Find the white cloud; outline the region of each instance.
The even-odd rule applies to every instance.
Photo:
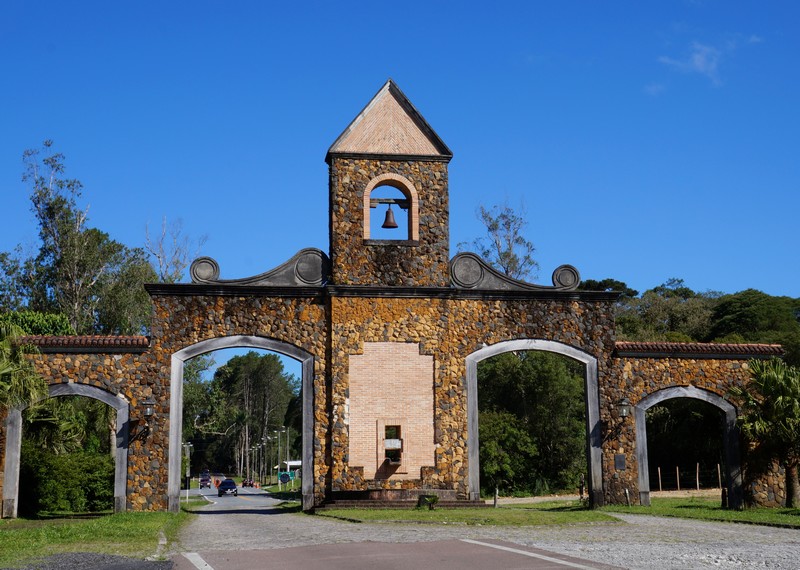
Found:
[[[676,70],[686,73],[698,73],[708,78],[715,85],[721,85],[718,69],[722,54],[720,50],[712,46],[705,45],[698,42],[692,42],[691,51],[686,59],[679,60],[665,56],[658,57],[660,62]]]
[[[660,94],[665,90],[665,86],[660,83],[652,82],[644,86],[644,92],[652,96],[656,96]]]

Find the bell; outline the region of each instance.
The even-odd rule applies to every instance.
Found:
[[[393,212],[391,209],[391,205],[389,205],[387,211],[385,219],[383,224],[381,227],[385,229],[395,229],[399,227],[395,220]]]

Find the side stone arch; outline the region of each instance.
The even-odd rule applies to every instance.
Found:
[[[116,437],[114,487],[114,512],[122,512],[126,511],[126,492],[129,434],[129,402],[121,395],[114,395],[97,387],[76,383],[50,384],[48,396],[42,400],[56,397],[71,396],[89,397],[100,401],[114,408],[116,412],[116,423],[115,427]],[[22,413],[27,407],[9,409],[6,421],[6,434],[5,465],[3,491],[3,518],[17,518],[20,461],[22,433]]]
[[[301,363],[302,415],[303,419],[302,438],[302,490],[304,511],[313,508],[314,497],[313,489],[313,398],[314,356],[304,350],[285,342],[264,337],[245,335],[235,335],[204,340],[173,353],[171,359],[170,418],[169,440],[168,497],[169,511],[178,512],[180,507],[180,477],[181,453],[174,450],[181,450],[183,415],[183,380],[184,362],[194,357],[220,349],[231,348],[256,348],[276,352],[295,359]]]
[[[479,363],[486,359],[503,353],[515,351],[540,351],[556,353],[583,363],[585,368],[585,398],[588,441],[589,489],[592,505],[597,506],[603,505],[602,478],[602,443],[599,402],[597,358],[592,355],[574,347],[555,341],[536,339],[520,339],[500,342],[483,348],[467,356],[466,363],[468,439],[468,450],[469,471],[468,475],[469,497],[473,501],[480,499],[478,402],[477,389],[477,368]]]
[[[725,457],[728,500],[730,508],[739,509],[743,505],[743,494],[739,431],[736,423],[737,415],[736,409],[732,404],[715,393],[692,386],[666,388],[653,393],[640,400],[635,406],[636,446],[638,468],[640,504],[644,506],[650,506],[649,469],[646,424],[646,413],[648,409],[666,400],[678,398],[692,398],[704,401],[720,409],[724,413],[723,428],[723,444]]]

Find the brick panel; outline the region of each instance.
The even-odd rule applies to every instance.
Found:
[[[350,465],[364,467],[364,476],[368,479],[419,479],[421,467],[434,465],[433,392],[433,356],[420,355],[420,344],[387,342],[364,343],[363,355],[351,355],[349,359],[350,389],[348,422],[349,426],[349,453]],[[393,425],[401,421],[401,433],[403,441],[402,467],[395,469],[380,465],[376,459],[381,455],[377,444],[381,438],[378,427],[385,425]]]

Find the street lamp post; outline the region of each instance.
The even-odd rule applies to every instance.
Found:
[[[282,489],[282,483],[280,479],[281,472],[280,465],[281,454],[280,451],[281,433],[287,432],[285,426],[281,426],[280,430],[274,430],[277,435],[278,445],[278,455],[277,453],[278,461],[278,483],[279,491],[283,490]],[[287,457],[288,455],[288,448],[287,450]]]
[[[273,476],[274,468],[273,454],[274,450],[274,445],[272,444],[273,436],[267,436],[267,439],[270,443],[268,457],[270,474],[268,486],[272,485]]]

